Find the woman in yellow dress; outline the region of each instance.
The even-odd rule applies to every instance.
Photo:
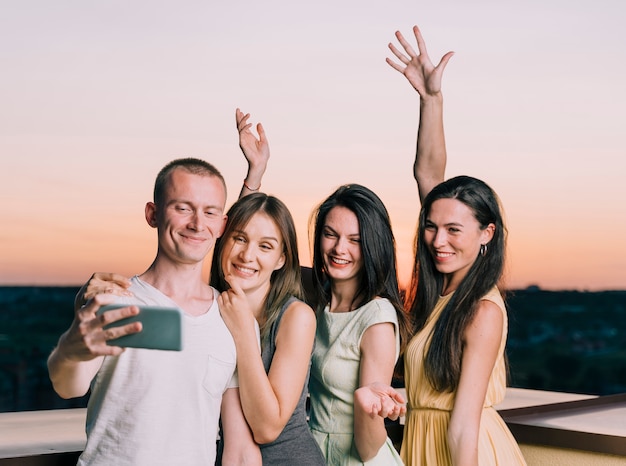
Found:
[[[493,406],[503,400],[506,389],[506,370],[504,352],[507,333],[507,317],[505,305],[498,288],[504,265],[506,230],[498,197],[488,185],[476,178],[461,176],[442,182],[446,160],[442,112],[441,77],[452,52],[446,53],[436,67],[430,62],[419,28],[413,27],[418,49],[417,54],[400,33],[395,34],[405,53],[389,43],[391,51],[401,63],[388,59],[388,63],[407,78],[420,95],[420,123],[414,172],[422,204],[417,234],[415,263],[407,307],[412,317],[415,335],[409,343],[405,355],[405,380],[408,402],[401,456],[406,465],[473,465],[525,465],[525,461],[513,436]]]

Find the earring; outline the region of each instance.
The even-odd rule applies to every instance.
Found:
[[[480,245],[480,249],[479,251],[480,255],[484,257],[486,255],[487,251],[487,244],[482,244]]]

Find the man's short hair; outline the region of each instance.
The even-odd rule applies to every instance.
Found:
[[[163,200],[169,179],[172,172],[176,169],[181,168],[190,173],[202,176],[215,176],[220,180],[224,188],[226,194],[226,184],[222,175],[215,166],[203,160],[189,157],[185,158],[176,159],[170,162],[161,169],[156,178],[154,188],[153,201],[158,207]]]

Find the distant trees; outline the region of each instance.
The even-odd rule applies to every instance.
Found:
[[[511,378],[511,385],[516,387],[601,395],[626,392],[626,340],[620,336],[626,334],[626,291],[587,292],[569,291],[547,291],[534,288],[512,291],[507,298],[509,313],[509,343],[507,349]]]

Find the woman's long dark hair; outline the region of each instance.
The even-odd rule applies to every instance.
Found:
[[[282,307],[290,296],[294,296],[300,299],[304,299],[304,293],[302,287],[296,232],[292,216],[284,203],[275,197],[262,193],[254,193],[241,198],[233,204],[227,213],[228,218],[224,234],[217,240],[212,260],[211,278],[210,284],[220,291],[230,288],[225,280],[221,259],[225,246],[229,241],[234,231],[243,230],[254,214],[261,212],[270,217],[274,222],[282,237],[282,244],[285,262],[282,267],[271,274],[270,281],[270,289],[266,298],[264,309],[265,321],[260,329],[262,340],[266,335],[272,324],[276,319]]]
[[[436,269],[434,261],[424,238],[425,227],[433,203],[440,199],[456,199],[470,208],[479,224],[481,229],[485,229],[490,223],[495,225],[494,235],[487,245],[486,254],[479,254],[443,310],[432,332],[430,345],[424,360],[426,376],[433,387],[439,391],[454,391],[458,386],[461,369],[464,331],[475,316],[478,303],[500,280],[504,269],[506,233],[500,202],[495,192],[483,181],[467,176],[459,176],[450,179],[436,186],[425,198],[420,213],[415,249],[415,260],[407,304],[415,332],[422,329],[430,316],[443,290],[444,276]]]
[[[408,339],[410,328],[399,291],[397,278],[395,242],[388,213],[383,203],[377,195],[366,187],[356,184],[348,184],[340,187],[318,206],[311,218],[309,232],[313,226],[312,254],[313,258],[312,275],[317,297],[318,311],[323,308],[331,300],[330,280],[326,272],[320,248],[322,235],[328,213],[335,207],[339,206],[347,208],[355,214],[359,224],[360,244],[363,263],[358,289],[352,304],[356,308],[378,297],[387,298],[395,308],[398,319],[402,355]]]

